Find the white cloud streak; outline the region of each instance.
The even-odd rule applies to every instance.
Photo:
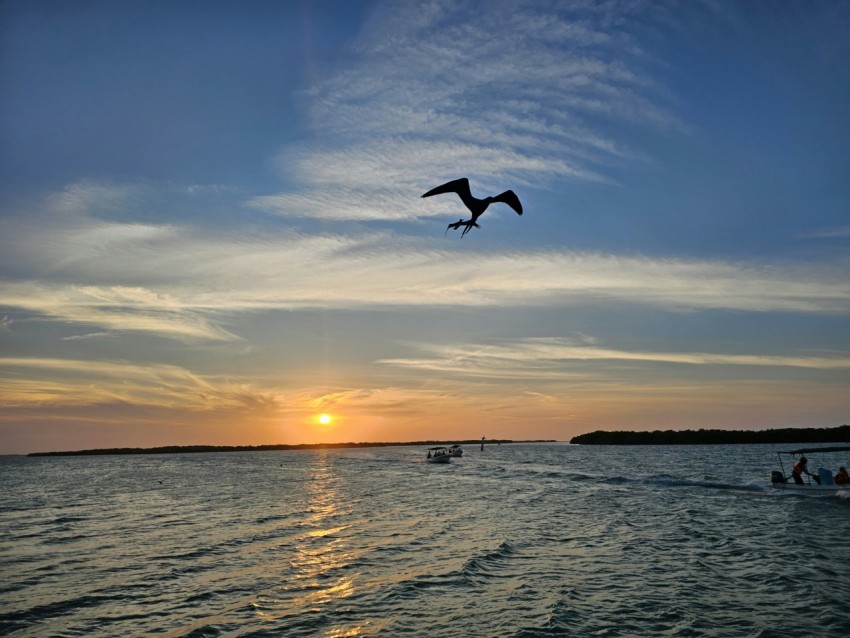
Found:
[[[619,350],[600,347],[581,341],[559,338],[530,338],[489,344],[468,344],[422,345],[418,346],[428,356],[417,358],[380,359],[378,363],[398,367],[489,378],[590,380],[596,376],[585,368],[574,370],[575,362],[622,362],[640,364],[672,364],[696,366],[742,366],[787,367],[827,370],[850,369],[850,356],[769,356],[696,352],[652,352]]]
[[[806,238],[823,239],[841,239],[850,238],[850,225],[842,226],[815,231],[802,235]]]
[[[65,337],[61,337],[63,341],[80,341],[97,338],[103,337],[107,337],[112,336],[112,333],[104,332],[97,332],[80,335],[73,335]]]

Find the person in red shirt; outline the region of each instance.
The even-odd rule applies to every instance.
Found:
[[[834,483],[837,485],[850,485],[850,475],[844,466],[841,466],[836,474],[833,479]]]
[[[795,484],[800,485],[804,484],[802,477],[804,473],[809,476],[814,476],[807,470],[807,459],[805,456],[801,456],[799,460],[793,465],[792,474]]]

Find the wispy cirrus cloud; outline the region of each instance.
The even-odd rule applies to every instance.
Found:
[[[113,333],[105,332],[93,332],[95,333],[90,333],[78,335],[73,335],[60,338],[64,341],[80,341],[104,337],[108,337],[113,336]]]
[[[252,198],[247,205],[261,210],[286,216],[344,220],[412,221],[456,212],[457,206],[445,201],[436,200],[422,201],[419,196],[434,185],[435,175],[445,176],[446,166],[474,167],[485,163],[491,173],[519,169],[539,173],[556,171],[585,179],[602,180],[600,175],[584,168],[570,164],[568,160],[537,157],[525,153],[496,148],[486,148],[469,143],[392,139],[378,143],[366,142],[317,154],[314,149],[303,155],[296,150],[288,150],[280,160],[300,183],[309,185],[308,189]],[[474,192],[483,196],[488,188],[499,188],[498,181],[485,179],[475,183]]]
[[[35,282],[20,282],[16,283],[0,283],[0,293],[3,305],[24,310],[60,322],[73,325],[96,326],[117,332],[144,332],[181,340],[237,340],[237,336],[224,329],[210,317],[179,302],[171,295],[157,293],[145,288],[117,286],[104,287],[57,284],[47,285]],[[66,339],[80,339],[107,334],[98,332]],[[216,314],[208,309],[210,315]]]
[[[804,237],[818,239],[839,239],[850,238],[850,225],[845,226],[841,226],[813,231],[805,234]]]
[[[276,399],[273,393],[255,389],[248,385],[224,379],[205,377],[178,366],[161,364],[147,365],[124,362],[28,357],[2,357],[0,365],[6,373],[0,376],[0,403],[7,407],[20,407],[54,405],[92,405],[116,403],[188,410],[214,410],[275,405]]]
[[[341,408],[347,411],[358,410],[373,410],[378,409],[383,412],[392,411],[409,411],[417,406],[427,404],[431,407],[437,406],[449,396],[445,389],[409,388],[390,386],[389,387],[359,388],[329,391],[313,397],[304,403],[313,410],[330,411]]]
[[[487,344],[421,344],[417,346],[426,356],[414,358],[381,359],[377,363],[392,366],[477,377],[525,379],[557,379],[590,380],[594,375],[585,368],[576,371],[573,364],[580,362],[614,362],[638,364],[677,364],[695,366],[745,366],[786,367],[828,370],[850,369],[850,356],[842,352],[830,357],[805,355],[789,356],[712,353],[702,352],[667,352],[633,351],[600,347],[585,339],[545,338],[528,338]]]
[[[51,195],[46,202],[48,209],[61,214],[90,213],[123,207],[138,191],[140,187],[124,184],[109,184],[95,180],[85,179],[67,185],[59,191]]]
[[[600,126],[600,121],[680,132],[685,127],[668,106],[669,97],[644,69],[649,61],[625,27],[610,18],[644,11],[642,3],[611,7],[538,3],[492,2],[459,5],[453,2],[435,1],[427,3],[388,3],[376,12],[374,22],[352,48],[350,63],[305,94],[305,105],[314,130],[310,143],[284,148],[278,160],[282,173],[299,187],[251,200],[251,205],[284,216],[366,220],[413,220],[444,212],[411,204],[411,193],[419,194],[436,180],[457,177],[458,166],[486,190],[510,178],[512,183],[541,184],[554,178],[605,181],[604,167],[643,157],[643,150],[628,147]]]

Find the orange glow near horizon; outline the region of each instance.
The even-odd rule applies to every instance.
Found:
[[[0,452],[5,454],[130,447],[146,448],[176,445],[252,445],[475,440],[481,437],[519,440],[532,439],[565,440],[595,430],[709,429],[722,422],[725,429],[757,430],[778,427],[789,422],[804,424],[812,417],[811,404],[820,405],[819,418],[829,424],[829,412],[838,413],[846,403],[846,387],[784,382],[770,386],[738,383],[694,384],[686,381],[647,388],[626,383],[593,385],[589,383],[563,397],[558,396],[554,388],[542,387],[543,392],[514,391],[500,386],[472,395],[454,395],[454,390],[389,388],[342,392],[328,397],[326,387],[299,389],[292,404],[281,402],[272,409],[212,404],[207,410],[177,409],[162,401],[153,417],[147,417],[145,404],[78,405],[85,389],[75,384],[74,404],[40,405],[41,395],[20,407],[8,407],[16,387],[0,387]],[[335,409],[318,413],[317,408]],[[99,393],[91,401],[100,401]]]

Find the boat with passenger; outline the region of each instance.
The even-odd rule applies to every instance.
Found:
[[[833,491],[850,490],[850,477],[845,466],[841,465],[835,473],[829,468],[820,467],[814,472],[809,472],[807,454],[828,454],[844,452],[850,452],[850,446],[807,448],[778,452],[781,470],[773,470],[770,476],[772,488],[806,491]],[[791,470],[790,476],[786,474],[782,455],[790,456]]]
[[[448,463],[451,461],[452,455],[448,447],[442,446],[437,446],[428,449],[426,457],[426,461],[429,463]]]
[[[463,456],[463,450],[461,446],[457,444],[455,444],[449,447],[449,451],[452,457],[458,457],[458,458]]]

